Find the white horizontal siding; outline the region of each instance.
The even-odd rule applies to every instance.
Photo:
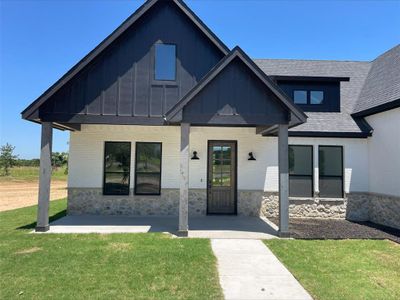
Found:
[[[134,183],[134,173],[135,141],[162,142],[162,188],[179,188],[179,170],[180,126],[137,126],[103,125],[83,125],[81,132],[72,132],[70,140],[69,187],[102,187],[103,173],[104,141],[132,141],[131,172],[131,189]],[[190,170],[189,174],[190,188],[206,188],[207,172],[207,140],[236,140],[238,145],[237,153],[238,167],[238,190],[255,190],[278,191],[278,153],[276,137],[264,137],[255,134],[255,128],[192,127],[191,126],[190,143],[190,153],[198,151],[199,160],[190,160]],[[345,191],[368,191],[368,158],[367,141],[363,139],[307,138],[289,138],[290,144],[327,145],[344,145],[345,169]],[[248,161],[248,152],[253,152],[257,161]]]

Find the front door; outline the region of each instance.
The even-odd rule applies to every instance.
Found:
[[[207,191],[207,212],[210,214],[236,214],[236,161],[237,145],[236,141],[209,141],[208,146],[208,168]]]

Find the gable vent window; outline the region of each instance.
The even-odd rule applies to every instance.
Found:
[[[324,98],[324,92],[322,91],[310,91],[310,104],[321,104],[323,102]]]
[[[156,44],[155,47],[155,80],[165,81],[176,81],[176,45],[168,44]]]
[[[299,104],[307,104],[307,91],[303,90],[295,90],[293,95],[294,103]]]
[[[294,90],[293,93],[293,97],[294,103],[299,104],[308,104],[315,105],[322,104],[324,100],[324,91],[310,90]]]

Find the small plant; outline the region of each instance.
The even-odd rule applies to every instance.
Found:
[[[15,147],[7,143],[6,144],[1,146],[0,151],[0,169],[2,169],[5,176],[7,176],[10,174],[9,171],[12,167],[16,165],[18,157],[18,156],[13,154]]]

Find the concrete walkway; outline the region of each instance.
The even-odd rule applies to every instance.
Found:
[[[262,241],[258,240],[242,239],[212,239],[211,242],[213,251],[217,258],[220,283],[223,289],[225,299],[233,299],[250,300],[254,299],[295,300],[313,299],[292,275],[265,245]]]

